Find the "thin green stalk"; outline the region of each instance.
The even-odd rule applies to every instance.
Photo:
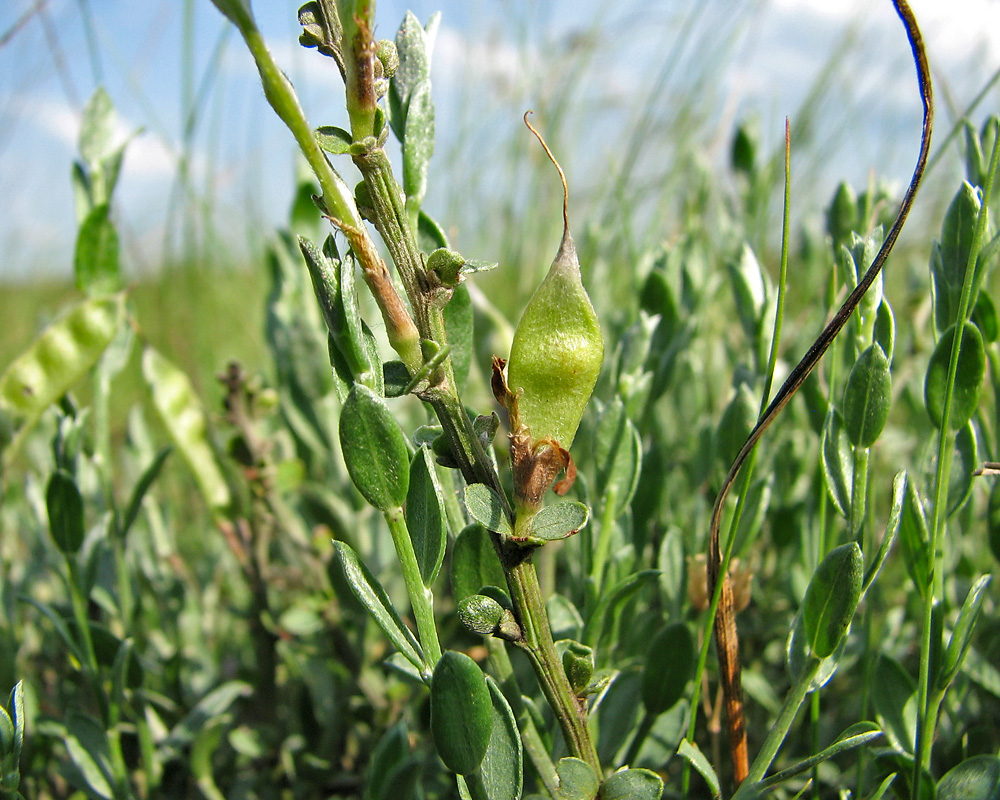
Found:
[[[504,641],[490,636],[487,642],[495,674],[517,720],[523,746],[541,781],[551,796],[555,797],[559,784],[559,779],[553,762],[532,717],[525,709],[522,701],[516,675]]]
[[[524,636],[524,648],[532,660],[542,690],[556,717],[570,753],[588,763],[599,777],[602,773],[599,758],[587,725],[586,705],[575,696],[556,651],[535,570],[529,559],[512,566],[505,565],[508,585]]]
[[[853,450],[853,475],[851,497],[850,520],[850,529],[853,537],[861,547],[863,552],[867,552],[864,540],[866,511],[868,506],[867,499],[867,492],[870,469],[870,452],[868,448],[856,447]]]
[[[977,263],[987,225],[989,203],[1000,157],[1000,138],[993,147],[986,184],[973,238],[966,265],[956,322],[957,332],[953,338],[940,431],[932,519],[932,542],[931,581],[925,593],[918,685],[918,711],[916,737],[916,751],[910,796],[918,800],[921,774],[930,768],[930,758],[940,701],[931,704],[931,678],[932,622],[935,604],[944,600],[943,581],[939,560],[945,524],[944,512],[955,438],[955,434],[950,431],[950,417],[962,335],[962,326],[969,316]]]
[[[604,505],[597,544],[594,550],[591,572],[591,577],[595,598],[599,597],[603,578],[604,567],[609,554],[615,523],[615,511],[617,504],[617,491],[614,485],[608,487],[608,492],[603,501]]]
[[[742,800],[753,796],[756,784],[763,780],[789,732],[799,710],[809,692],[812,682],[822,663],[820,659],[813,657],[806,671],[793,685],[787,695],[777,718],[771,726],[768,735],[751,767],[746,779],[734,795],[732,800]]]
[[[402,509],[396,508],[385,513],[385,518],[392,537],[416,623],[421,645],[433,668],[440,659],[442,653],[433,612],[433,594],[431,588],[424,585]]]

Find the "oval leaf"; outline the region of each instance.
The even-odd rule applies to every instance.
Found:
[[[660,800],[663,792],[663,782],[657,774],[649,770],[643,769],[628,769],[614,774],[602,783],[600,791],[601,800]]]
[[[853,456],[843,419],[837,410],[831,409],[827,416],[824,424],[822,441],[823,471],[827,488],[835,506],[840,514],[846,517],[851,506],[851,501],[853,482]]]
[[[860,546],[855,541],[836,548],[827,555],[816,569],[808,586],[803,604],[803,620],[811,650],[816,657],[825,658],[833,654],[849,627],[860,599],[863,577],[864,561]]]
[[[591,767],[583,760],[573,757],[561,758],[555,768],[559,779],[559,786],[557,792],[557,800],[594,800],[600,787],[598,778]]]
[[[938,678],[939,688],[946,689],[958,672],[971,644],[972,634],[979,617],[985,597],[985,591],[991,581],[991,576],[985,575],[980,577],[970,590],[964,603],[954,630],[949,641]]]
[[[573,501],[568,501],[555,504],[544,508],[532,518],[529,533],[529,538],[544,541],[551,541],[565,539],[581,530],[587,523],[589,516],[589,509],[581,503]]]
[[[423,584],[428,587],[433,583],[443,562],[447,540],[447,523],[444,512],[443,495],[429,447],[420,447],[410,464],[409,481],[405,513],[406,521]]]
[[[682,622],[677,622],[668,626],[655,637],[649,649],[643,671],[642,697],[647,713],[654,716],[663,713],[673,707],[683,695],[693,670],[695,649],[693,638],[687,625]]]
[[[403,506],[407,498],[409,483],[409,456],[405,436],[383,399],[366,386],[357,383],[352,389],[343,407],[339,426],[342,451],[351,478],[358,490],[372,506],[384,512]]]
[[[883,653],[876,662],[872,685],[878,687],[878,691],[871,693],[877,719],[890,744],[900,753],[913,754],[917,719],[917,695],[916,686],[913,679],[899,663]]]
[[[513,532],[510,522],[504,509],[502,501],[492,489],[484,484],[471,484],[466,487],[465,496],[466,507],[471,517],[490,531],[496,532],[505,537],[512,537]]]
[[[452,550],[451,561],[451,578],[453,595],[457,601],[479,593],[484,586],[506,586],[506,579],[489,534],[481,524],[475,523],[464,528],[456,539]]]
[[[445,651],[434,670],[430,691],[431,730],[437,751],[445,765],[455,773],[466,775],[477,772],[490,743],[493,727],[493,701],[485,676],[477,663],[464,654],[454,651]]]
[[[966,321],[963,326],[956,374],[948,423],[950,430],[959,430],[969,421],[979,404],[980,391],[985,373],[986,358],[982,337],[975,325]],[[942,336],[936,346],[929,363],[925,381],[925,405],[935,427],[942,428],[949,365],[956,328],[953,324]]]
[[[333,541],[334,551],[353,592],[369,612],[381,629],[407,660],[420,670],[427,669],[426,661],[420,646],[410,630],[405,626],[392,605],[384,589],[349,545],[343,542]]]
[[[859,356],[849,376],[844,394],[843,413],[847,436],[855,447],[869,448],[878,439],[887,420],[891,404],[891,378],[889,362],[881,347],[877,344],[869,347]]]
[[[940,781],[937,788],[937,800],[997,800],[1000,796],[1000,757],[992,755],[978,755],[967,759],[949,771]]]
[[[615,517],[619,516],[628,506],[635,492],[639,477],[642,454],[638,431],[628,418],[622,401],[617,398],[602,411],[597,423],[594,434],[594,459],[597,466],[597,477],[594,496],[608,498],[613,494]]]
[[[46,491],[46,503],[52,537],[60,551],[67,555],[76,553],[81,546],[85,535],[84,520],[84,509],[82,497],[73,476],[62,470],[56,470],[50,477]]]
[[[523,748],[515,717],[510,707],[497,684],[490,676],[486,677],[492,704],[492,728],[488,746],[480,767],[482,782],[489,800],[520,800],[523,784]]]

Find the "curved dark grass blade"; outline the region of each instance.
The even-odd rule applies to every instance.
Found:
[[[725,500],[742,466],[764,433],[813,370],[846,323],[862,298],[878,275],[894,246],[911,208],[927,163],[933,122],[933,102],[930,72],[921,34],[914,16],[906,0],[892,0],[902,21],[912,50],[923,107],[920,152],[909,185],[896,218],[872,264],[860,282],[790,374],[750,434],[733,463],[716,499],[711,520],[708,560],[709,588],[715,593],[722,565],[719,532]],[[747,742],[743,715],[738,646],[732,591],[728,581],[722,581],[720,600],[714,628],[727,711],[731,752],[734,763],[734,777],[737,784],[746,776],[748,769]]]

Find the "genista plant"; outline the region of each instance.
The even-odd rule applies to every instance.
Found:
[[[791,253],[790,123],[778,158],[764,153],[752,124],[734,132],[729,176],[689,178],[675,202],[679,233],[663,230],[634,257],[631,232],[570,220],[570,186],[545,138],[524,118],[562,182],[562,237],[547,272],[509,321],[485,271],[539,273],[545,264],[501,264],[463,256],[423,206],[433,177],[435,114],[429,70],[440,18],[405,17],[393,40],[378,40],[371,0],[315,0],[298,9],[302,45],[342,75],[349,129],[311,123],[257,27],[249,0],[212,0],[252,53],[268,103],[289,130],[312,174],[299,182],[288,227],[274,235],[260,270],[268,284],[262,374],[231,360],[211,366],[221,404],[144,325],[139,293],[122,291],[112,199],[127,142],[115,142],[111,99],[100,90],[86,108],[75,170],[79,231],[74,263],[80,298],[0,373],[0,446],[3,462],[0,678],[15,688],[0,712],[0,798],[269,798],[649,800],[678,797],[996,798],[1000,781],[1000,643],[989,574],[1000,547],[1000,411],[1000,323],[990,291],[1000,240],[989,214],[1000,152],[1000,117],[957,127],[966,175],[929,250],[930,292],[907,253],[885,268],[927,168],[933,117],[930,72],[916,20],[904,0],[894,2],[913,55],[923,117],[912,180],[901,199],[875,182],[862,193],[842,183],[810,245]],[[767,253],[763,225],[784,155],[782,251]],[[132,372],[146,395],[118,422],[113,385]],[[785,332],[788,275],[816,295]]]

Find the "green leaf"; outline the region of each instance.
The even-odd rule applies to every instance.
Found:
[[[595,486],[595,495],[606,498],[613,495],[615,501],[614,514],[616,518],[627,509],[635,493],[639,478],[642,455],[640,438],[637,429],[628,418],[622,401],[616,397],[600,414],[595,428],[593,452],[597,471]]]
[[[827,222],[827,230],[833,240],[835,248],[848,241],[851,233],[859,229],[862,223],[859,218],[859,214],[857,196],[853,188],[846,182],[840,182],[826,214]]]
[[[496,682],[488,675],[486,679],[492,704],[492,724],[489,742],[480,765],[481,778],[489,800],[520,800],[523,784],[523,748],[515,717],[508,703]]]
[[[430,253],[439,248],[449,248],[449,243],[447,235],[439,223],[421,210],[418,219],[418,240],[421,251]]]
[[[1000,319],[995,305],[989,294],[985,292],[979,292],[977,300],[971,318],[973,323],[977,326],[986,342],[994,343],[1000,339]]]
[[[402,507],[406,501],[409,483],[409,454],[404,433],[382,398],[369,388],[359,383],[353,387],[342,409],[339,428],[341,446],[350,477],[359,491],[371,505],[383,512]]]
[[[686,759],[705,780],[714,798],[721,798],[720,782],[714,769],[709,761],[696,744],[684,738],[678,749],[678,755]]]
[[[409,481],[405,512],[406,521],[423,584],[427,587],[432,585],[442,565],[447,541],[447,521],[445,517],[443,495],[429,447],[420,447],[410,464]]]
[[[189,761],[191,773],[201,794],[208,800],[225,800],[225,796],[216,784],[214,777],[214,756],[222,741],[223,735],[232,724],[232,715],[224,714],[207,721],[204,727],[197,731],[190,747]]]
[[[842,415],[835,409],[831,409],[824,424],[822,441],[823,471],[827,488],[834,505],[840,514],[846,518],[850,510],[853,482],[853,456]]]
[[[760,334],[762,320],[767,298],[767,286],[763,272],[757,259],[749,244],[744,243],[738,258],[728,263],[730,282],[736,305],[737,314],[747,337],[752,342],[756,342]]]
[[[327,152],[334,155],[341,155],[350,153],[353,142],[351,134],[347,131],[341,128],[334,126],[323,126],[315,130],[314,134],[317,142],[322,149]]]
[[[967,322],[963,324],[957,368],[948,423],[950,430],[958,430],[968,422],[978,407],[980,391],[985,373],[986,357],[982,336],[972,323]],[[935,428],[942,428],[945,401],[948,390],[947,382],[949,365],[956,326],[947,329],[937,344],[930,360],[925,380],[925,404]]]
[[[626,769],[612,775],[602,783],[600,791],[600,800],[660,800],[664,787],[661,778],[654,772],[644,769]]]
[[[930,585],[931,563],[932,557],[929,532],[923,500],[912,480],[907,484],[900,526],[900,542],[907,570],[920,594],[925,595]]]
[[[901,471],[896,474],[893,483],[892,503],[889,517],[884,535],[877,554],[873,562],[870,566],[864,580],[862,596],[866,593],[880,573],[891,550],[897,536],[901,522],[906,491],[907,481],[907,475],[905,471]]]
[[[595,800],[600,787],[599,779],[590,766],[583,760],[573,757],[564,757],[556,764],[556,772],[559,779],[559,786],[557,791],[556,800]]]
[[[80,550],[85,534],[83,499],[72,475],[60,469],[52,473],[48,482],[46,492],[46,502],[51,534],[59,550],[65,555],[72,555]]]
[[[158,451],[149,465],[142,472],[132,491],[119,531],[120,536],[125,537],[140,513],[142,502],[148,490],[159,474],[167,458],[174,449],[168,445]]]
[[[995,482],[991,490],[989,498],[986,517],[989,543],[992,554],[997,561],[1000,561],[1000,482]]]
[[[892,747],[901,753],[913,754],[917,720],[917,692],[914,680],[898,662],[883,653],[876,662],[872,684],[878,687],[878,691],[871,693],[877,719]]]
[[[74,271],[77,288],[91,296],[111,293],[121,288],[119,261],[119,239],[115,228],[110,218],[110,209],[108,203],[102,203],[91,208],[82,222],[77,237],[74,261]]]
[[[372,574],[350,546],[343,542],[333,541],[334,553],[352,590],[360,602],[364,605],[380,628],[406,659],[422,672],[428,669],[422,649],[410,630],[404,625],[382,586]]]
[[[723,412],[715,433],[715,447],[716,455],[722,468],[728,470],[757,420],[758,404],[749,386],[742,382]]]
[[[864,561],[860,546],[855,541],[836,548],[829,553],[818,566],[811,579],[803,603],[803,621],[811,650],[819,658],[825,658],[833,654],[849,627],[860,599],[863,579]]]
[[[466,507],[471,517],[489,530],[498,533],[504,537],[510,537],[513,533],[510,521],[504,509],[503,502],[494,490],[484,484],[471,484],[466,487],[465,494]]]
[[[803,620],[802,608],[800,608],[793,619],[786,642],[786,668],[790,676],[796,681],[802,680],[815,664],[816,658],[810,647],[808,635]],[[848,637],[844,637],[834,653],[821,661],[812,676],[808,689],[811,692],[823,688],[836,672]]]
[[[532,518],[529,530],[529,539],[543,542],[565,539],[575,534],[587,524],[589,517],[589,509],[581,503],[573,501],[565,501],[543,508]]]
[[[193,473],[204,499],[213,511],[221,511],[229,506],[231,501],[230,491],[208,439],[208,424],[202,405],[188,377],[180,369],[151,347],[147,346],[142,357],[143,375],[151,392],[154,406],[177,448]]]
[[[846,730],[830,745],[811,757],[803,760],[788,768],[771,776],[760,784],[760,789],[768,789],[807,771],[819,764],[838,755],[868,744],[883,736],[881,729],[874,722],[862,721],[852,725]]]
[[[583,638],[584,642],[592,647],[596,647],[607,623],[613,620],[621,610],[624,605],[641,589],[655,581],[659,574],[657,570],[644,570],[628,576],[602,595],[586,623]]]
[[[22,600],[29,603],[41,612],[52,624],[60,638],[67,647],[75,659],[81,664],[86,662],[86,656],[63,617],[49,605],[28,597],[23,597]]]
[[[400,722],[385,732],[374,749],[368,767],[365,794],[366,800],[395,800],[386,796],[385,789],[392,771],[409,758],[411,751],[405,723]]]
[[[390,124],[399,141],[405,141],[406,124],[411,97],[422,85],[430,83],[430,66],[433,43],[440,18],[439,14],[433,15],[425,28],[421,26],[416,16],[412,12],[408,12],[396,36],[396,46],[399,59],[399,64],[391,81],[389,97]]]
[[[435,115],[430,80],[421,81],[412,91],[407,106],[403,145],[403,186],[409,208],[413,204],[419,209],[426,193],[429,164],[434,151],[435,125]]]
[[[647,653],[643,671],[642,697],[647,713],[654,716],[664,713],[671,708],[681,699],[691,678],[695,660],[694,640],[687,625],[682,622],[676,622],[663,629],[653,640]]]
[[[679,613],[683,601],[687,570],[684,554],[684,547],[681,533],[676,527],[670,527],[663,536],[659,549],[656,564],[660,574],[659,581],[660,594],[672,605],[673,610]]]
[[[483,586],[506,586],[505,576],[489,534],[482,524],[474,523],[465,527],[457,537],[452,550],[451,561],[451,571],[452,593],[457,601],[479,593]]]
[[[78,140],[78,149],[83,159],[92,170],[98,169],[103,161],[114,151],[115,111],[109,95],[103,87],[98,87],[87,102],[83,112]]]
[[[848,439],[856,447],[869,448],[875,443],[885,426],[891,405],[891,378],[889,362],[881,347],[876,344],[867,348],[858,358],[850,374],[844,391],[843,414]]]
[[[939,782],[937,788],[937,800],[998,800],[1000,796],[1000,756],[982,754],[968,758],[950,770]]]
[[[465,387],[471,366],[474,346],[474,318],[471,299],[467,286],[460,284],[455,288],[451,298],[443,311],[447,339],[451,347],[451,358],[457,388],[460,394]]]
[[[15,740],[15,729],[14,724],[9,714],[5,708],[0,707],[0,764],[6,764],[10,760],[8,756],[13,753]]]
[[[976,472],[980,465],[975,429],[971,421],[958,431],[955,440],[951,468],[948,475],[947,500],[947,514],[949,518],[954,515],[962,508],[972,495]],[[936,464],[937,449],[935,446],[932,465]]]
[[[890,305],[887,299],[883,298],[877,313],[873,332],[875,344],[879,345],[891,365],[894,353],[895,335],[895,319]]]
[[[955,195],[945,215],[937,258],[932,255],[931,265],[934,293],[935,322],[938,330],[942,332],[957,322],[961,293],[969,258],[974,242],[976,226],[981,206],[980,193],[966,181]]]
[[[187,714],[173,727],[161,746],[169,753],[174,750],[177,754],[194,742],[199,732],[212,720],[226,714],[236,699],[250,697],[253,693],[253,688],[247,682],[232,680],[218,686],[203,696]]]
[[[464,654],[449,650],[444,653],[434,669],[430,693],[430,726],[434,742],[439,755],[447,768],[461,776],[477,772],[485,756],[493,731],[493,699],[484,674],[476,662]]]
[[[111,764],[110,749],[106,732],[96,719],[76,711],[71,711],[67,720],[63,737],[70,758],[89,790],[104,800],[110,800],[114,795],[112,788],[113,774]]]
[[[939,690],[944,690],[949,686],[961,667],[972,641],[972,635],[982,610],[982,606],[986,598],[985,591],[991,581],[991,575],[982,575],[970,590],[964,603],[946,649],[937,680]]]

